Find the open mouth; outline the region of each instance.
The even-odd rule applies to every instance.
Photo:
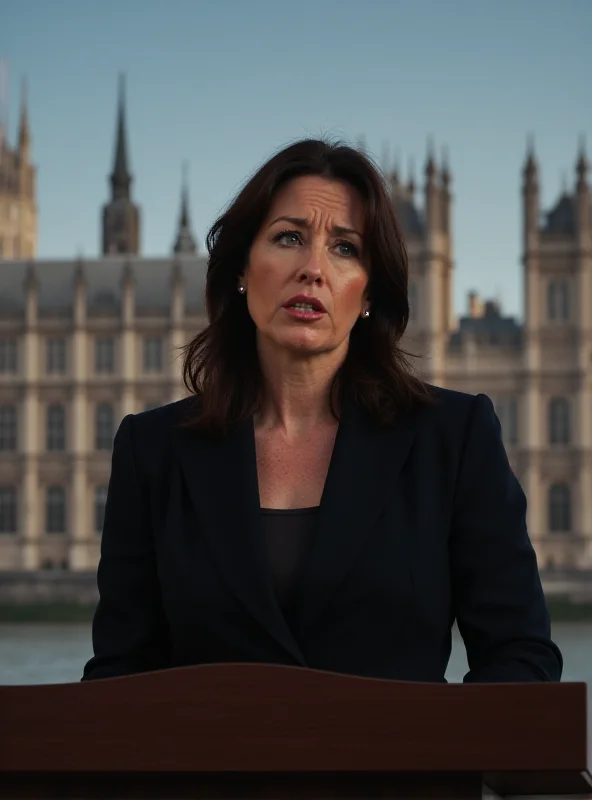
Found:
[[[292,297],[283,307],[288,310],[305,314],[312,314],[319,315],[327,312],[321,301],[316,298],[303,295]]]
[[[312,304],[296,303],[289,306],[289,308],[304,311],[308,311],[312,312],[315,311],[319,312],[319,309],[314,307]]]

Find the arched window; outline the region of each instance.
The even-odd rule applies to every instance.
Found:
[[[114,434],[114,414],[113,407],[107,403],[103,403],[97,406],[95,424],[95,449],[102,451],[112,449]]]
[[[95,371],[100,374],[109,374],[113,373],[115,365],[115,343],[113,338],[109,336],[100,336],[95,341]]]
[[[64,533],[66,529],[66,498],[64,486],[48,486],[46,496],[46,529],[47,533]]]
[[[145,339],[143,343],[143,368],[145,372],[162,372],[164,364],[164,353],[163,342],[160,337],[151,336]]]
[[[570,423],[570,408],[569,401],[563,397],[555,397],[550,400],[548,418],[548,432],[550,445],[565,445],[569,444],[571,438]]]
[[[549,282],[547,289],[547,316],[550,321],[567,321],[569,318],[569,287],[566,281],[562,280]]]
[[[102,533],[104,522],[105,508],[107,496],[107,487],[103,486],[98,486],[95,488],[94,503],[94,522],[95,532]]]
[[[549,282],[547,288],[547,316],[549,320],[556,320],[556,286],[554,282]]]
[[[66,340],[62,337],[52,337],[46,341],[46,372],[49,374],[65,374],[67,366],[67,349]]]
[[[571,495],[570,488],[567,484],[561,483],[556,483],[549,488],[548,501],[549,531],[554,532],[569,532],[572,526],[571,503]]]
[[[558,285],[558,305],[559,319],[566,322],[569,318],[569,289],[567,281],[561,281]]]
[[[17,408],[13,405],[4,405],[0,407],[0,451],[13,452],[17,450]]]
[[[492,399],[494,404],[495,411],[499,419],[502,430],[503,439],[506,444],[515,445],[518,443],[518,402],[516,397],[512,395],[502,395]]]
[[[65,450],[65,410],[63,405],[59,404],[53,404],[48,407],[47,412],[46,447],[48,451],[61,451]]]
[[[0,485],[0,533],[17,533],[17,487],[9,485]]]

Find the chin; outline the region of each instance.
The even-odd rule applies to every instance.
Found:
[[[313,355],[325,352],[332,349],[331,343],[327,341],[325,336],[319,336],[317,332],[303,330],[302,331],[294,332],[290,335],[284,337],[276,343],[283,349],[302,355]]]

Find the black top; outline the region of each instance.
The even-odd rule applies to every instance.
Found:
[[[302,565],[311,545],[315,530],[319,510],[318,506],[309,508],[295,509],[261,509],[261,514],[273,585],[278,602],[290,627],[291,627],[290,613],[295,597]]]

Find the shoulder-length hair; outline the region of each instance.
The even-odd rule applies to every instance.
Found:
[[[276,193],[291,180],[303,176],[319,176],[348,183],[360,194],[365,207],[364,252],[369,271],[368,292],[371,309],[370,318],[357,320],[351,332],[348,353],[334,381],[332,401],[335,416],[335,400],[340,391],[365,408],[380,425],[391,425],[404,409],[432,401],[429,387],[414,374],[408,356],[398,345],[409,321],[407,251],[386,185],[379,171],[363,153],[344,144],[306,138],[278,152],[251,177],[227,209],[211,227],[206,240],[209,255],[205,296],[209,324],[183,348],[183,379],[188,390],[199,397],[198,411],[186,424],[205,431],[222,432],[250,417],[258,409],[265,388],[256,349],[256,330],[244,297],[237,290],[239,277],[247,266],[251,246],[269,212]]]

